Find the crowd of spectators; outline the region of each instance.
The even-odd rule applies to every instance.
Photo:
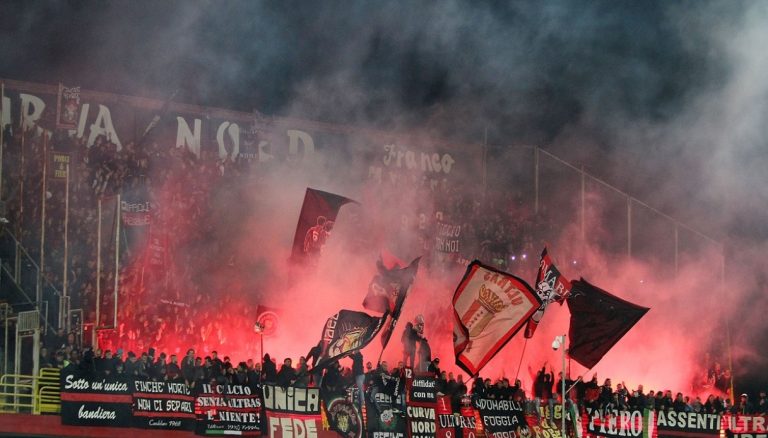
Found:
[[[83,323],[94,323],[102,328],[111,326],[114,284],[119,288],[118,326],[103,331],[99,345],[110,350],[97,351],[77,347],[91,339],[82,336],[83,325],[73,327],[73,333],[48,331],[40,363],[59,367],[74,366],[98,373],[183,381],[191,385],[213,378],[248,384],[274,380],[283,372],[282,383],[312,385],[314,378],[306,373],[306,362],[301,358],[295,370],[289,361],[279,368],[267,357],[262,365],[251,360],[235,364],[209,350],[213,345],[234,355],[246,350],[243,344],[252,332],[253,309],[244,304],[244,279],[231,280],[222,288],[211,288],[210,267],[215,265],[221,279],[247,271],[232,254],[239,237],[216,232],[227,219],[226,206],[239,202],[241,192],[232,189],[244,175],[254,176],[257,163],[245,160],[232,163],[205,152],[198,158],[187,150],[145,141],[139,146],[129,142],[121,148],[103,136],[89,148],[83,140],[59,132],[49,139],[39,133],[8,129],[5,134],[3,199],[7,201],[10,226],[36,263],[40,256],[42,198],[46,198],[44,274],[47,294],[58,294],[64,289],[63,242],[65,184],[43,178],[43,160],[35,159],[53,151],[70,154],[70,171],[68,233],[69,255],[67,285],[72,308],[83,309]],[[435,203],[422,211],[403,214],[399,228],[404,236],[418,236],[417,242],[427,254],[424,269],[445,269],[445,265],[463,266],[476,257],[507,271],[512,263],[524,263],[520,271],[533,272],[548,223],[544,216],[536,217],[518,192],[489,190],[481,195],[453,189],[447,184],[423,182],[419,189],[432,197]],[[599,386],[595,377],[588,381],[578,380],[569,396],[586,408],[644,408],[715,412],[765,410],[764,392],[759,403],[752,404],[739,398],[735,407],[725,398],[713,394],[704,401],[665,390],[644,392],[642,386],[631,392],[622,383],[613,388],[609,379]],[[162,249],[164,264],[153,269],[147,266],[145,252],[130,246],[123,235],[120,268],[115,272],[114,247],[115,195],[144,190],[153,207],[149,240],[154,237]],[[440,391],[459,401],[464,394],[524,400],[533,406],[547,406],[557,401],[559,387],[553,376],[544,381],[537,375],[527,394],[520,381],[475,379],[469,392],[462,377],[439,371],[439,362],[432,365]],[[460,229],[458,252],[437,250],[434,245],[440,224]],[[350,368],[332,368],[325,381],[331,390],[354,386],[357,374]],[[385,386],[402,371],[402,365],[390,369],[383,363],[365,368],[365,386],[380,378]],[[730,380],[728,370],[712,369],[702,387],[723,390],[723,382]],[[97,275],[97,234],[98,222],[102,221],[101,278]],[[182,356],[179,345],[198,345],[201,356],[192,351]],[[100,288],[101,320],[96,322],[96,290]],[[154,356],[152,344],[170,353]],[[436,329],[451,322],[434,321]],[[101,218],[96,206],[102,200]]]
[[[251,178],[249,189],[258,188],[259,163],[250,158],[235,161],[221,160],[206,147],[199,158],[186,149],[162,146],[150,138],[139,145],[129,142],[121,146],[100,135],[89,148],[84,137],[78,138],[57,130],[52,137],[43,136],[41,130],[8,129],[5,134],[3,199],[7,199],[11,230],[18,236],[34,262],[40,264],[43,181],[45,186],[46,208],[44,276],[47,280],[44,297],[52,306],[48,312],[56,315],[59,297],[64,291],[63,241],[65,222],[65,182],[42,177],[44,160],[37,158],[54,153],[68,153],[70,162],[67,291],[71,309],[83,309],[82,318],[74,323],[95,323],[100,329],[104,344],[142,350],[153,344],[168,349],[185,345],[217,345],[235,352],[240,340],[231,334],[250,329],[252,317],[243,305],[244,296],[253,299],[255,306],[258,295],[243,292],[255,282],[245,276],[256,270],[234,257],[240,234],[220,231],[231,227],[233,219],[226,211],[242,199],[242,178]],[[490,191],[483,196],[472,195],[470,190],[453,190],[446,180],[434,185],[425,180],[421,185],[419,197],[434,200],[426,209],[415,213],[404,213],[400,226],[406,241],[418,241],[425,255],[422,269],[463,269],[463,262],[478,258],[506,270],[515,259],[531,256],[527,270],[535,270],[533,217],[518,196],[506,191]],[[124,224],[120,234],[120,268],[115,272],[115,194],[136,197],[137,193],[152,203],[151,223],[136,241],[153,242],[162,254],[162,265],[148,265],[146,250],[134,243]],[[438,224],[460,227],[458,251],[446,252],[434,249]],[[118,286],[119,316],[114,318],[114,286]],[[225,327],[215,315],[230,314]],[[95,320],[97,298],[100,304],[99,322]],[[101,240],[96,232],[101,221]],[[396,198],[397,189],[387,193]],[[99,252],[101,273],[97,270]],[[51,174],[51,159],[46,173]]]
[[[59,348],[42,348],[40,360],[41,366],[55,367],[107,379],[135,379],[184,383],[193,389],[203,383],[248,385],[254,390],[262,384],[303,387],[320,386],[323,391],[347,395],[358,400],[358,388],[371,400],[376,400],[376,393],[403,394],[405,362],[399,362],[392,368],[385,360],[376,365],[369,361],[363,366],[363,357],[358,352],[350,358],[332,363],[319,372],[310,365],[311,355],[300,357],[296,365],[289,357],[280,362],[266,353],[261,361],[251,359],[235,362],[228,356],[220,357],[216,350],[205,356],[198,355],[194,349],[189,349],[182,355],[159,352],[152,348],[137,354],[132,351],[93,350],[89,347],[80,348],[73,335],[58,334],[52,342],[60,342]],[[741,394],[732,405],[729,397],[716,391],[703,398],[669,390],[645,390],[642,384],[631,390],[624,382],[614,384],[609,377],[600,384],[596,373],[588,380],[566,376],[565,382],[567,406],[575,405],[583,414],[598,410],[605,412],[648,409],[658,411],[690,412],[714,414],[768,414],[768,399],[765,391],[760,391],[756,401],[751,401],[747,394]],[[511,382],[506,376],[494,380],[479,376],[471,381],[470,387],[463,375],[441,370],[439,358],[433,358],[429,364],[427,373],[436,377],[436,393],[449,396],[456,411],[466,399],[485,398],[516,401],[524,405],[528,413],[541,415],[551,411],[562,402],[562,373],[556,377],[551,367],[547,372],[546,364],[536,371],[529,368],[531,383],[527,388],[519,378]]]

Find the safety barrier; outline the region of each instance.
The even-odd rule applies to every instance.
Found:
[[[60,370],[57,368],[41,368],[38,378],[38,385],[35,414],[59,414],[61,409],[60,386]]]
[[[12,412],[16,413],[25,412],[33,412],[36,404],[37,390],[36,392],[37,377],[30,375],[6,374],[0,377],[0,412]]]
[[[14,374],[7,374],[0,376],[0,412],[7,413],[30,413],[38,415],[45,413],[60,414],[60,370],[56,368],[42,368],[38,376]]]

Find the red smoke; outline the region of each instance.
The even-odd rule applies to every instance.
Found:
[[[138,353],[154,346],[159,352],[182,354],[192,346],[201,357],[215,350],[236,362],[260,355],[260,338],[253,330],[258,305],[279,309],[280,319],[276,334],[263,337],[264,349],[278,360],[303,355],[318,341],[325,320],[340,309],[360,310],[380,252],[390,251],[403,260],[426,255],[395,333],[381,358],[395,364],[402,359],[399,334],[407,321],[422,313],[426,321],[425,334],[443,369],[463,374],[453,363],[451,297],[465,266],[451,261],[441,266],[423,252],[425,242],[420,238],[419,218],[434,218],[436,194],[425,188],[416,191],[397,186],[387,187],[371,183],[361,187],[330,180],[330,176],[288,168],[278,175],[260,176],[239,184],[208,171],[208,180],[194,180],[191,198],[180,196],[190,191],[189,176],[199,168],[180,166],[159,192],[164,224],[173,243],[169,245],[171,285],[161,284],[162,276],[146,277],[143,288],[140,284],[141,259],[136,261],[122,285],[120,330],[102,337],[101,348],[123,348]],[[654,265],[605,254],[570,237],[578,233],[565,229],[547,238],[554,262],[565,276],[573,280],[581,277],[623,298],[652,309],[590,373],[574,362],[565,363],[573,375],[588,379],[596,372],[600,382],[609,377],[632,388],[642,383],[646,390],[670,389],[691,393],[691,378],[704,368],[703,355],[709,348],[708,339],[720,325],[719,303],[711,292],[720,290],[719,273],[703,255],[700,263],[681,263],[678,280],[656,279]],[[289,265],[288,258],[305,187],[310,186],[360,200],[361,204],[343,206],[317,269],[302,269]],[[526,342],[520,332],[480,374],[484,377],[519,377],[530,390],[531,374],[545,363],[557,374],[561,368],[561,353],[550,348],[554,336],[568,332],[568,306],[550,305],[534,337]],[[541,246],[509,263],[508,271],[533,283]],[[378,338],[362,352],[366,361],[375,362],[382,350]],[[594,229],[602,222],[591,220]]]

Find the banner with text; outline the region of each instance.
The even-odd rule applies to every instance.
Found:
[[[764,414],[762,415],[726,415],[722,417],[722,427],[724,431],[724,435],[728,438],[764,438],[768,437],[768,416]]]
[[[406,413],[408,432],[409,438],[431,438],[436,436],[436,415],[437,401],[436,380],[433,374],[428,374],[414,373],[412,369],[406,367],[405,371],[406,377]]]
[[[639,410],[627,411],[592,409],[588,407],[582,421],[584,437],[604,437],[608,438],[650,436],[646,422],[647,415]]]
[[[118,381],[109,381],[91,376],[82,376],[73,372],[61,374],[61,420],[63,425],[125,427],[130,427],[132,418],[132,396],[127,383]]]
[[[464,397],[458,413],[453,412],[450,396],[441,395],[437,397],[436,417],[436,436],[439,438],[452,438],[457,437],[470,438],[474,438],[478,433],[475,411],[472,407],[469,397]]]
[[[161,382],[140,380],[135,380],[131,385],[133,396],[133,425],[136,427],[152,429],[194,430],[196,417],[194,411],[195,399],[186,383]]]
[[[267,419],[267,431],[270,438],[291,438],[295,437],[308,438],[317,438],[318,431],[322,430],[321,401],[319,388],[284,387],[273,385],[264,385],[262,388],[265,414]]]
[[[195,400],[195,411],[197,419],[196,428],[196,433],[203,435],[216,435],[221,434],[251,436],[261,436],[261,401],[258,393],[253,393],[250,387],[243,385],[219,385],[201,384]]]
[[[380,374],[369,384],[366,398],[367,430],[367,436],[375,438],[405,438],[407,431],[405,415],[403,394],[404,390],[401,386],[402,380],[398,377],[394,377],[387,374]]]
[[[479,411],[483,428],[488,438],[517,438],[523,436],[527,436],[529,432],[528,424],[524,415],[524,406],[519,402],[508,400],[500,400],[481,398],[475,401],[475,407]]]

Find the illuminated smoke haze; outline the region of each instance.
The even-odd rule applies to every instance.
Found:
[[[722,285],[718,250],[684,230],[677,277],[669,254],[671,226],[634,223],[635,260],[624,258],[626,200],[589,181],[586,242],[581,240],[578,174],[543,165],[542,203],[558,225],[543,236],[564,275],[584,279],[652,310],[595,368],[600,378],[611,377],[650,389],[685,389],[707,350],[723,352],[726,334],[730,329],[737,377],[764,385],[765,308],[766,250],[765,129],[768,62],[763,52],[768,40],[768,5],[755,1],[617,3],[613,2],[473,2],[456,0],[428,6],[403,1],[372,4],[281,2],[213,2],[115,3],[103,8],[92,2],[27,2],[3,6],[0,76],[23,80],[77,83],[91,89],[158,97],[179,86],[180,101],[423,135],[476,146],[486,139],[495,162],[489,164],[489,187],[530,191],[531,161],[517,162],[526,149],[511,146],[536,144],[656,208],[726,243],[726,277]],[[205,286],[210,296],[234,296],[222,330],[230,330],[244,351],[229,350],[232,356],[256,354],[256,337],[243,329],[251,324],[248,308],[259,302],[287,310],[280,338],[264,340],[278,358],[304,354],[319,336],[324,320],[341,307],[359,309],[379,251],[405,246],[398,232],[402,214],[432,213],[431,199],[406,188],[392,202],[371,191],[350,175],[347,159],[327,156],[323,162],[308,167],[279,169],[253,187],[213,193],[223,208],[238,202],[238,212],[220,215],[221,228],[208,244],[232,243],[234,260],[210,260]],[[313,276],[292,276],[287,260],[303,193],[307,185],[360,200],[361,204],[344,206],[318,270]],[[400,324],[420,313],[427,316],[426,333],[444,366],[452,362],[450,331],[436,329],[462,272],[458,269],[439,273],[420,272]],[[554,305],[528,345],[521,377],[527,378],[526,362],[536,366],[546,360],[559,371],[559,355],[550,348],[552,337],[567,330],[568,310]],[[515,375],[523,343],[520,335],[481,373],[490,377]],[[374,233],[376,245],[362,249],[354,242],[359,232]],[[399,359],[398,331],[384,357],[391,362]],[[532,282],[536,263],[511,272]],[[455,184],[458,191],[477,183],[477,175]],[[377,341],[365,353],[368,360],[379,354]],[[407,262],[419,253],[394,253]],[[527,256],[536,260],[540,247]],[[205,243],[192,250],[206,252]]]

